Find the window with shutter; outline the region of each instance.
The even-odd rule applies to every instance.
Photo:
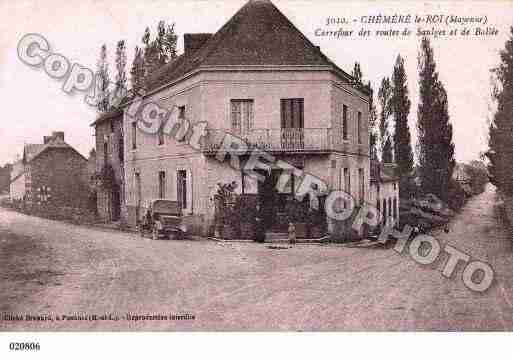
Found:
[[[185,170],[178,170],[177,173],[177,200],[178,200],[180,204],[182,209],[188,208],[187,207],[187,171]]]
[[[158,194],[159,198],[165,198],[166,194],[166,180],[165,171],[160,171],[158,175]]]
[[[253,128],[253,124],[254,110],[253,108],[254,100],[250,99],[235,99],[231,101],[231,126],[233,131],[238,134],[244,134],[249,132]]]
[[[344,168],[344,192],[349,195],[351,195],[351,183],[350,172],[349,168]],[[344,208],[348,208],[347,203],[347,201],[344,201]]]
[[[137,147],[137,124],[136,122],[132,122],[132,149],[136,149]]]
[[[121,164],[123,164],[124,160],[124,144],[123,137],[120,137],[118,140],[118,157]]]
[[[345,105],[343,105],[342,114],[342,134],[343,140],[347,140],[348,138],[348,107]]]
[[[359,112],[357,114],[357,136],[358,144],[361,144],[362,142],[362,114],[363,113]]]
[[[358,170],[359,178],[359,200],[360,204],[363,204],[365,200],[365,194],[364,169],[359,168],[361,169]]]
[[[290,99],[281,99],[281,128],[304,128],[304,98],[292,98]]]

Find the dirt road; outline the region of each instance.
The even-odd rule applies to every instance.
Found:
[[[492,288],[482,294],[472,292],[465,287],[461,279],[462,268],[450,279],[443,278],[439,269],[443,264],[424,266],[417,264],[407,255],[400,255],[391,249],[365,248],[350,248],[337,246],[298,245],[294,248],[279,250],[255,243],[220,243],[209,241],[146,241],[135,235],[73,225],[36,218],[0,209],[0,313],[43,315],[53,320],[45,321],[18,321],[11,318],[0,318],[0,330],[298,330],[513,330],[513,253],[511,233],[505,230],[495,214],[496,196],[491,186],[488,191],[472,199],[450,225],[450,233],[435,234],[443,243],[448,243],[477,259],[489,262],[494,267],[496,280]],[[153,320],[127,320],[126,314],[154,315]],[[171,320],[171,314],[188,314],[180,320]],[[86,320],[91,315],[99,315],[95,320]],[[76,318],[63,321],[63,315]]]

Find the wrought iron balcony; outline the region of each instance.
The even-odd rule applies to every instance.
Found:
[[[225,135],[230,134],[244,141],[250,150],[256,148],[270,152],[284,152],[317,153],[328,152],[333,149],[331,137],[331,129],[327,128],[283,128],[281,129],[254,129],[244,133],[240,133],[230,130],[207,130],[207,134],[203,148],[203,152],[215,152],[219,150],[222,144]]]

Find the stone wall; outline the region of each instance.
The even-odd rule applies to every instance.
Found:
[[[95,129],[96,149],[96,173],[99,175],[106,164],[110,165],[114,171],[114,179],[119,189],[119,196],[114,196],[113,192],[98,185],[97,192],[97,211],[99,216],[103,221],[108,222],[114,220],[115,207],[119,205],[119,216],[121,221],[126,222],[126,216],[124,192],[125,187],[124,178],[124,143],[122,114],[99,123],[98,123]],[[112,202],[119,197],[118,204]]]
[[[81,156],[71,148],[63,149],[49,149],[31,162],[30,170],[31,176],[31,197],[34,203],[38,202],[42,199],[40,195],[40,188],[45,193],[51,195],[49,201],[56,206],[83,207],[87,207],[89,197],[88,186],[84,174],[87,170],[87,160]]]

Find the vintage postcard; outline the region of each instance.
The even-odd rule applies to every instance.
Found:
[[[4,106],[0,150],[0,332],[274,331],[379,331],[512,331],[513,319],[513,1],[464,2],[456,1],[296,1],[292,0],[156,1],[29,0],[0,2],[0,97]],[[40,350],[39,341],[9,343],[9,352]]]

